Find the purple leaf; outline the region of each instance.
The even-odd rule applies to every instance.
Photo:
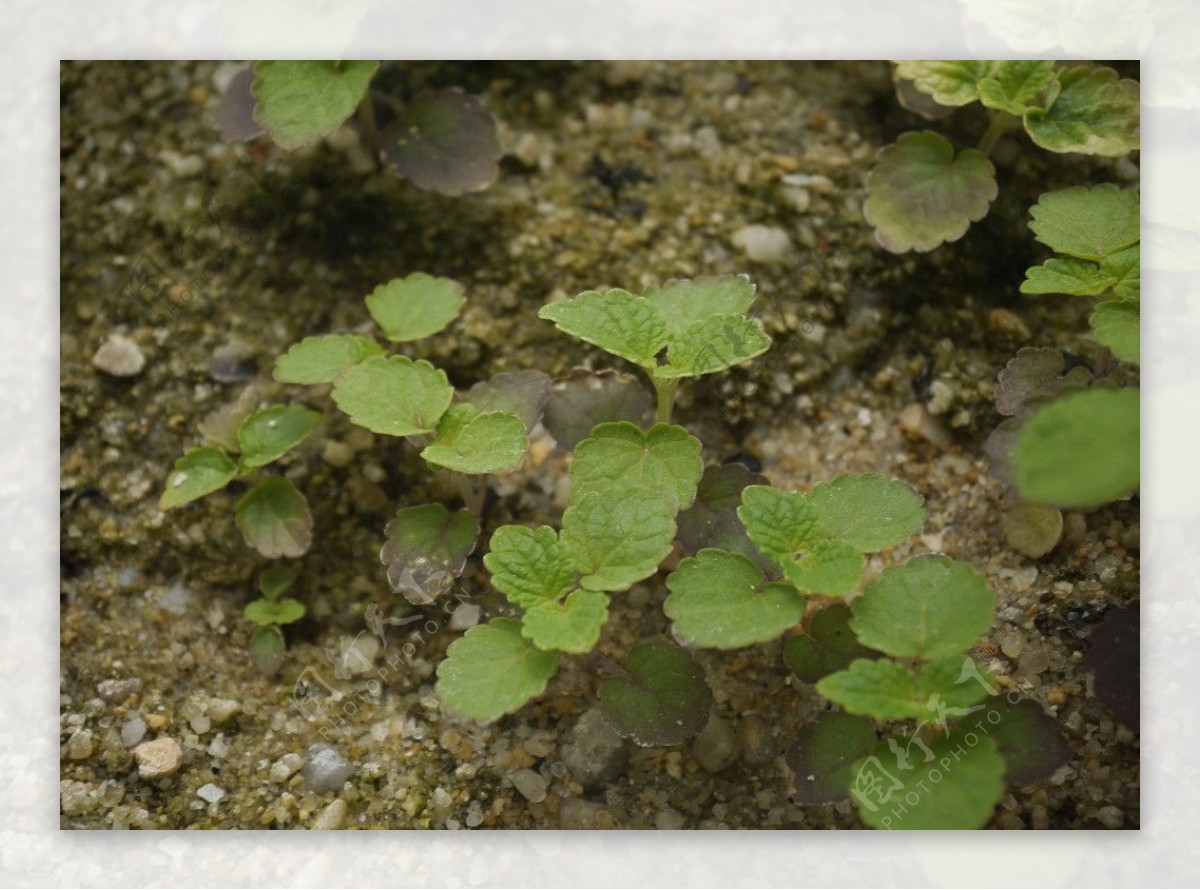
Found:
[[[1136,732],[1140,731],[1140,612],[1138,604],[1134,604],[1110,610],[1089,636],[1085,667],[1093,676],[1093,686],[1096,697],[1108,706],[1118,721]]]
[[[523,421],[528,432],[540,421],[550,393],[551,377],[539,371],[526,370],[513,372],[501,372],[471,387],[464,400],[481,412],[502,411],[514,414]]]
[[[588,437],[597,424],[605,422],[628,421],[640,426],[651,406],[651,397],[638,380],[630,375],[610,370],[595,372],[577,369],[553,384],[544,412],[543,423],[560,447],[566,450],[573,450],[579,442]]]
[[[253,116],[257,101],[252,92],[254,73],[252,65],[247,65],[233,76],[221,97],[213,114],[213,122],[225,142],[245,142],[265,133]]]
[[[498,163],[502,153],[494,120],[477,99],[455,88],[421,93],[404,107],[382,136],[382,157],[398,176],[408,179],[421,188],[448,195],[479,191],[491,184],[498,174]]]

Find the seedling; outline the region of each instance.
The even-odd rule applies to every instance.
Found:
[[[812,618],[806,635],[792,638],[784,657],[804,682],[815,682],[817,692],[844,710],[826,711],[802,728],[787,755],[793,801],[801,805],[826,804],[851,799],[865,823],[874,828],[965,829],[984,825],[1007,784],[1027,784],[1052,774],[1071,754],[1055,724],[1034,702],[1002,700],[993,680],[967,652],[993,623],[995,602],[983,579],[968,565],[940,555],[926,555],[884,570],[849,606],[831,605]],[[891,728],[880,741],[876,724],[918,720],[912,733]]]
[[[282,148],[293,151],[316,142],[343,125],[356,111],[365,142],[374,156],[398,175],[420,187],[447,195],[483,190],[495,180],[501,151],[494,121],[477,99],[453,88],[420,93],[406,103],[371,93],[370,86],[380,67],[377,60],[296,60],[292,61],[259,61],[236,74],[230,83],[215,114],[215,122],[224,139],[243,142],[265,133]],[[387,118],[377,115],[376,102],[383,103]],[[390,121],[380,130],[376,118]]]
[[[927,251],[962,237],[972,223],[984,218],[998,191],[991,154],[998,140],[1008,132],[1023,129],[1036,146],[1058,153],[1076,153],[1114,157],[1139,149],[1139,84],[1120,77],[1110,68],[1078,64],[1061,67],[1044,60],[971,60],[963,61],[897,61],[894,74],[901,103],[930,119],[944,111],[980,102],[988,112],[989,124],[976,147],[959,150],[935,131],[908,132],[880,152],[877,164],[868,177],[864,214],[882,247],[892,252]]]
[[[1091,187],[1075,187],[1045,194],[1031,210],[1031,228],[1038,239],[1060,255],[1028,270],[1020,292],[1028,294],[1065,294],[1101,297],[1090,319],[1095,338],[1110,349],[1119,360],[1139,363],[1140,271],[1140,231],[1138,194],[1108,184]]]
[[[274,378],[282,383],[332,384],[332,400],[355,424],[382,435],[406,438],[422,445],[421,455],[432,469],[449,471],[467,506],[453,513],[440,504],[403,507],[385,530],[387,540],[381,552],[391,585],[413,603],[426,604],[445,591],[461,572],[476,543],[488,476],[519,468],[528,447],[528,431],[539,422],[549,393],[550,379],[537,371],[500,374],[458,395],[443,372],[426,361],[387,353],[375,339],[355,334],[332,334],[304,339],[276,361]],[[440,332],[458,316],[464,302],[463,288],[452,280],[416,273],[377,287],[366,299],[367,309],[389,342],[410,342]]]
[[[281,566],[272,566],[261,573],[258,580],[261,597],[247,604],[243,611],[244,616],[257,625],[250,642],[251,655],[257,667],[267,676],[273,676],[281,667],[286,644],[281,628],[304,617],[306,610],[302,603],[284,595],[293,585],[296,579],[294,570]]]

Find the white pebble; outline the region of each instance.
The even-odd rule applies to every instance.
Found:
[[[197,795],[210,804],[216,804],[227,794],[224,790],[212,783],[208,783],[200,787],[197,791]]]
[[[539,803],[546,799],[547,789],[546,780],[536,772],[530,769],[523,769],[512,775],[512,782],[517,791],[530,802]]]
[[[794,258],[794,249],[788,233],[780,228],[761,225],[748,225],[734,233],[731,240],[734,246],[742,250],[750,260],[766,264],[787,262]]]
[[[97,369],[112,376],[121,377],[137,376],[145,367],[145,358],[141,350],[133,340],[118,334],[112,334],[93,356],[92,363]]]

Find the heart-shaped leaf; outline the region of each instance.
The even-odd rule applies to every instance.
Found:
[[[542,650],[555,650],[578,654],[590,652],[598,642],[601,630],[608,617],[608,596],[602,592],[578,589],[574,591],[561,602],[546,600],[530,608],[522,617],[522,634]]]
[[[839,712],[823,711],[811,722],[802,727],[784,759],[789,772],[789,793],[793,802],[799,805],[813,805],[828,804],[850,799],[850,789],[858,762],[871,754],[878,742],[873,721]]]
[[[664,604],[664,612],[672,620],[676,636],[697,646],[727,649],[738,648],[773,639],[798,623],[804,612],[804,600],[791,585],[767,582],[759,568],[744,555],[706,548],[695,557],[684,559],[666,581],[671,592]]]
[[[1140,362],[1140,304],[1135,300],[1113,300],[1099,303],[1090,317],[1090,323],[1097,341],[1110,349],[1118,359],[1135,364]]]
[[[403,108],[382,136],[382,155],[385,162],[399,176],[407,179],[420,188],[446,195],[455,195],[483,190],[494,181],[499,171],[498,163],[502,153],[494,120],[477,99],[455,88],[420,93]]]
[[[861,552],[873,552],[901,543],[919,530],[925,521],[923,498],[902,482],[874,474],[844,474],[816,486],[807,493],[806,497],[816,510],[822,531],[828,536],[843,541]]]
[[[322,420],[320,413],[296,406],[281,406],[277,405],[255,412],[238,426],[237,437],[242,453],[241,462],[248,467],[260,467],[272,462],[303,441],[315,430]]]
[[[1140,204],[1137,192],[1121,189],[1110,183],[1089,187],[1077,186],[1043,194],[1030,210],[1031,220],[1029,226],[1038,240],[1057,252],[1082,259],[1097,261],[1138,243],[1140,238]]]
[[[507,472],[520,467],[528,447],[528,440],[524,423],[514,414],[498,411],[479,413],[472,405],[462,404],[449,409],[439,422],[435,441],[422,450],[422,457],[432,465],[468,474],[482,474]]]
[[[989,704],[985,725],[990,736],[994,739],[1006,765],[1004,779],[1008,784],[1026,785],[1049,777],[1070,760],[1072,752],[1055,719],[1048,715],[1038,703],[1027,699],[1012,703],[1004,697]]]
[[[1057,349],[1026,347],[1019,351],[997,375],[996,398],[996,409],[1001,415],[1012,416],[1020,414],[1028,406],[1051,400],[1064,393],[1085,388],[1092,378],[1091,371],[1085,367],[1075,366],[1064,374],[1066,359]]]
[[[309,337],[295,344],[283,355],[276,359],[273,376],[278,381],[286,383],[315,384],[331,382],[343,371],[369,357],[382,354],[383,348],[372,338],[358,335],[342,334]]]
[[[217,448],[201,447],[189,451],[176,461],[158,505],[160,510],[168,510],[185,504],[223,488],[237,475],[237,466],[229,457]]]
[[[687,507],[692,503],[703,468],[700,442],[682,427],[659,423],[645,433],[630,422],[598,424],[589,438],[578,444],[570,469],[573,500],[590,491],[604,492],[632,485],[648,488],[674,500],[679,507]]]
[[[570,553],[560,541],[554,529],[544,526],[534,529],[513,525],[499,527],[490,540],[489,551],[483,558],[485,567],[492,575],[492,584],[512,603],[527,610],[547,601],[556,602],[575,585],[575,569]]]
[[[553,321],[559,329],[615,355],[652,370],[657,364],[656,356],[667,346],[669,337],[666,319],[650,301],[621,289],[612,289],[605,292],[589,291],[572,298],[549,303],[539,311],[539,317]]]
[[[670,341],[667,354],[667,364],[655,370],[655,376],[662,378],[692,377],[718,372],[745,362],[765,352],[770,348],[771,340],[765,333],[759,320],[740,315],[717,315],[698,321]]]
[[[365,299],[368,311],[390,341],[405,342],[422,339],[442,330],[456,318],[465,302],[464,287],[451,279],[431,276],[425,273],[413,273],[404,278],[397,278],[379,286]]]
[[[414,361],[404,356],[375,356],[366,359],[342,373],[334,383],[333,400],[356,424],[377,433],[401,437],[432,433],[455,394],[444,372],[423,360]]]
[[[1022,425],[1012,460],[1017,487],[1024,499],[1063,508],[1087,508],[1124,497],[1138,487],[1140,476],[1140,395],[1137,389],[1094,388],[1069,394],[1039,409]]]
[[[984,217],[997,193],[994,168],[991,162],[976,149],[964,149],[955,158],[953,146],[944,137],[932,132],[910,132],[902,135],[895,143],[879,152],[877,164],[867,177],[867,199],[864,205],[864,214],[881,246],[895,254],[910,251],[927,252],[943,243],[961,238],[972,223]]]
[[[918,90],[933,97],[939,104],[947,106],[961,106],[979,100],[979,82],[993,75],[997,68],[997,62],[988,60],[904,60],[896,62],[896,73],[898,77],[911,81]]]
[[[938,659],[954,656],[966,651],[992,624],[995,600],[984,579],[969,565],[938,554],[913,558],[903,565],[888,568],[875,580],[867,584],[863,595],[852,602],[851,627],[862,644],[893,656],[905,658]]]
[[[649,489],[631,486],[621,490],[587,492],[573,502],[564,513],[560,540],[569,552],[577,570],[581,574],[580,585],[590,590],[620,591],[653,574],[670,551],[675,532],[675,501]]]
[[[277,600],[294,585],[297,578],[297,572],[293,567],[285,565],[272,565],[259,574],[258,583],[259,590],[263,598],[267,600]]]
[[[1114,286],[1117,282],[1116,277],[1105,272],[1098,263],[1073,257],[1056,257],[1047,260],[1041,265],[1028,268],[1025,273],[1026,277],[1020,286],[1021,293],[1033,295],[1056,294],[1095,296]]]
[[[979,98],[984,105],[1020,117],[1029,108],[1038,105],[1040,97],[1052,98],[1052,94],[1057,96],[1058,86],[1052,60],[1009,60],[998,62],[992,74],[980,80],[977,85]]]
[[[239,502],[236,509],[236,522],[247,544],[267,558],[299,557],[309,549],[312,539],[312,516],[304,497],[287,478],[271,475],[257,484]]]
[[[556,654],[538,649],[522,636],[520,623],[508,618],[496,618],[486,624],[476,626],[449,646],[446,659],[439,664],[436,694],[449,710],[468,719],[487,722],[518,709],[542,692],[557,668]]]
[[[468,557],[475,547],[479,531],[478,523],[473,513],[464,509],[452,513],[439,503],[400,509],[385,529],[386,540],[379,555],[387,570],[388,580],[394,590],[414,604],[426,605],[448,590],[464,568]]]
[[[368,85],[378,69],[378,61],[297,60],[293,61],[260,61],[256,63],[253,93],[257,101],[254,118],[282,148],[293,150],[312,143],[336,129],[353,113],[366,94]]]
[[[972,714],[971,707],[987,695],[986,689],[973,679],[973,673],[962,670],[969,662],[963,657],[951,658],[922,665],[916,673],[897,662],[886,659],[855,659],[846,669],[825,677],[816,684],[816,692],[842,707],[849,713],[873,717],[880,720],[901,720],[906,719],[942,721]]]
[[[662,314],[671,337],[679,337],[696,324],[716,316],[744,315],[755,299],[755,285],[744,275],[704,277],[693,280],[669,280],[663,285],[647,289],[643,296]]]
[[[639,644],[631,649],[625,663],[625,673],[606,680],[599,690],[603,716],[612,728],[623,737],[632,739],[640,746],[674,746],[698,734],[707,723],[712,702],[712,694],[707,684],[703,668],[685,651],[661,640]]]

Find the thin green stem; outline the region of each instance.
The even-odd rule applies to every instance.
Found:
[[[364,139],[376,166],[380,165],[380,154],[381,146],[373,104],[369,90],[367,90],[358,108],[358,116]]]
[[[1014,117],[1003,113],[996,113],[991,116],[989,125],[978,145],[978,149],[985,157],[989,157],[999,139],[1013,127]]]
[[[654,385],[657,397],[657,422],[670,424],[676,390],[679,380],[675,378],[664,379],[652,376],[652,381]]]

